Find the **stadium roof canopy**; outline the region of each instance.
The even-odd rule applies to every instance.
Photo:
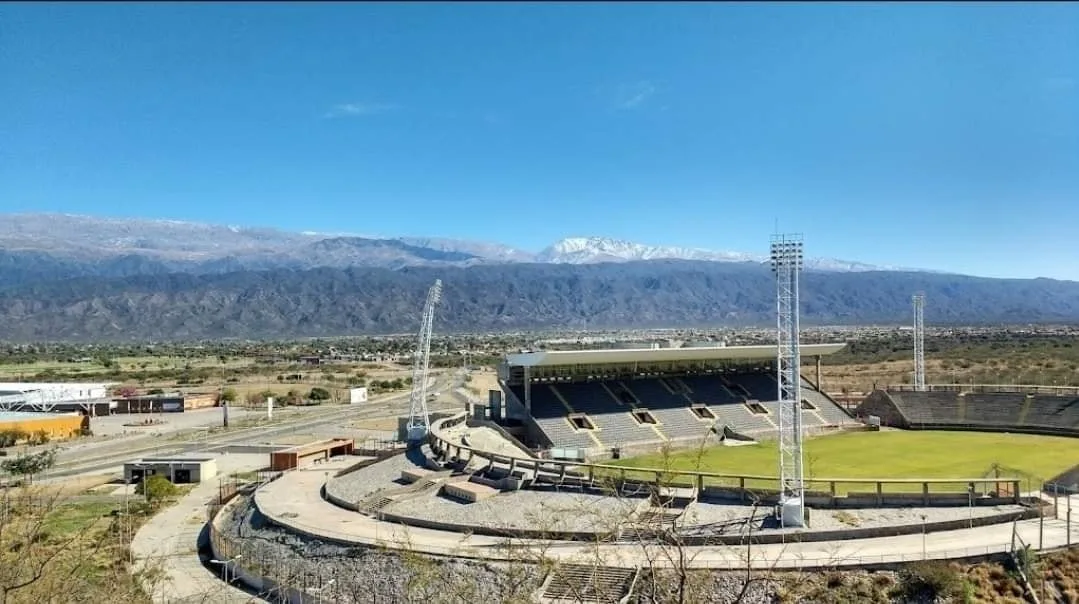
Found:
[[[752,346],[663,348],[550,351],[540,351],[506,355],[506,361],[509,366],[528,367],[554,367],[559,366],[698,361],[729,360],[758,360],[775,359],[777,355],[777,345],[760,345]],[[806,344],[799,346],[803,356],[820,356],[833,354],[843,349],[847,343],[836,343],[832,344]]]

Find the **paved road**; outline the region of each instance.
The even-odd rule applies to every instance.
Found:
[[[73,476],[113,470],[126,462],[141,456],[156,455],[170,455],[201,451],[218,446],[266,441],[281,435],[337,423],[343,420],[379,417],[392,413],[390,406],[409,400],[409,392],[373,399],[365,405],[326,408],[299,415],[286,416],[270,425],[234,429],[224,433],[209,435],[188,441],[154,439],[150,437],[104,443],[92,443],[89,450],[73,447],[60,453],[58,465],[39,481],[43,483],[53,482]],[[436,390],[452,391],[463,383],[463,376],[455,372],[438,377],[431,389]],[[192,434],[204,433],[203,429],[191,429],[186,432]]]
[[[137,569],[159,566],[166,574],[157,585],[147,587],[153,602],[184,604],[205,603],[235,604],[262,601],[239,589],[225,584],[219,577],[204,566],[198,555],[198,538],[205,525],[208,503],[218,492],[217,480],[198,485],[176,504],[156,515],[137,532],[131,545]],[[387,412],[386,404],[408,399],[409,394],[405,393],[376,400],[362,407],[337,409],[315,416],[299,417],[277,426],[262,427],[225,434],[210,440],[214,445],[247,442],[253,439],[267,439],[282,433],[334,423],[350,417],[376,417]],[[433,388],[449,389],[463,382],[462,376],[453,374],[436,383]],[[88,472],[83,463],[80,467],[62,469],[49,477],[57,480],[66,473],[76,474]],[[203,443],[181,443],[175,450],[184,451],[205,448]],[[112,459],[99,459],[89,465],[103,464],[108,468],[116,465]],[[320,466],[317,476],[325,478],[324,467]],[[130,457],[138,453],[127,450],[123,454]]]
[[[239,589],[228,585],[201,563],[198,552],[198,538],[206,522],[207,504],[218,492],[217,481],[200,484],[177,503],[156,515],[137,532],[130,546],[138,569],[159,567],[166,573],[159,585],[145,586],[154,603],[178,603],[235,604],[261,601]]]
[[[327,475],[323,472],[294,471],[265,486],[256,493],[256,503],[261,511],[278,523],[307,534],[333,540],[391,547],[408,546],[411,550],[432,554],[474,558],[505,559],[515,556],[506,552],[507,541],[501,538],[411,527],[377,521],[361,514],[340,508],[322,499],[319,490]],[[1012,538],[1012,523],[986,527],[930,533],[924,536],[919,534],[873,539],[752,546],[750,557],[753,568],[808,568],[826,566],[854,566],[870,564],[967,557],[1009,551]],[[667,565],[669,559],[661,546],[644,548],[639,544],[598,546],[573,542],[555,542],[543,546],[547,556],[566,562],[590,563],[598,554],[607,566],[633,567],[650,564]],[[742,547],[702,546],[685,548],[692,568],[745,568],[748,552]],[[1014,527],[1026,543],[1047,549],[1064,546],[1068,540],[1063,520],[1046,519],[1039,539],[1039,520],[1021,521]],[[514,540],[515,545],[538,547],[537,542]],[[1073,529],[1073,543],[1079,532]]]

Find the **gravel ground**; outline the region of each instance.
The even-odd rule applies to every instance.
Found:
[[[358,502],[371,494],[381,490],[401,487],[394,481],[400,478],[402,470],[417,467],[403,454],[394,456],[380,462],[338,478],[331,478],[326,484],[327,492],[345,501]]]
[[[547,530],[608,532],[642,503],[641,499],[619,499],[607,496],[532,490],[523,490],[499,494],[484,501],[468,504],[433,494],[392,504],[386,508],[387,512],[413,518],[497,528],[539,528]],[[842,509],[815,509],[811,511],[812,530],[820,531],[903,525],[921,525],[923,513],[929,523],[967,519],[972,515],[969,508],[919,508]],[[687,508],[681,525],[694,532],[741,532],[752,511],[748,506],[696,502]],[[974,507],[973,514],[975,518],[1006,512],[1021,512],[1021,506]],[[783,532],[764,519],[771,514],[770,508],[759,508],[757,512],[756,530],[763,532]],[[790,533],[798,529],[785,529]]]
[[[642,499],[620,499],[599,495],[520,490],[500,494],[485,500],[468,504],[433,494],[392,504],[386,508],[386,512],[424,519],[489,527],[524,528],[547,530],[605,532],[611,530],[634,509],[642,503]]]
[[[481,602],[528,602],[531,595],[539,586],[542,578],[539,567],[528,563],[487,564],[478,562],[430,558],[414,554],[402,554],[373,548],[340,546],[294,534],[268,524],[252,505],[237,507],[237,513],[222,519],[223,529],[232,539],[238,539],[245,567],[250,569],[252,564],[267,564],[265,574],[295,587],[325,585],[321,594],[324,602],[354,603],[394,603],[417,602],[470,604]]]
[[[936,507],[913,507],[909,508],[810,509],[811,530],[822,531],[903,525],[921,525],[923,514],[927,523],[968,519],[972,513],[969,507],[948,508]],[[742,505],[726,505],[698,502],[690,506],[686,514],[686,526],[717,525],[742,523],[750,516],[750,508]],[[1007,512],[1021,512],[1024,508],[1010,504],[1009,506],[978,507],[973,508],[973,517],[977,518]],[[757,513],[758,519],[770,514],[770,508],[761,507]],[[781,528],[761,528],[762,532],[780,532]]]
[[[373,548],[339,546],[291,533],[267,523],[249,501],[232,515],[221,518],[223,532],[237,542],[245,569],[264,565],[266,575],[292,586],[314,588],[324,585],[321,595],[324,602],[387,604],[423,603],[432,604],[474,604],[478,603],[523,604],[531,602],[545,575],[540,567],[526,561],[515,563],[484,563],[473,561],[440,559]],[[694,604],[734,602],[743,585],[742,574],[725,572],[695,572]],[[755,582],[741,603],[749,604],[771,604],[778,601],[774,581]],[[663,574],[657,578],[659,596],[655,602],[674,602],[675,576]],[[654,602],[650,599],[652,581],[641,580],[632,603]]]

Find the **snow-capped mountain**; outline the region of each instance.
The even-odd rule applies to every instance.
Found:
[[[541,262],[578,264],[661,259],[675,259],[732,262],[754,261],[758,259],[752,255],[736,252],[721,252],[689,248],[654,246],[601,237],[574,237],[561,240],[537,254],[537,260]]]
[[[358,267],[462,266],[527,263],[588,264],[672,259],[733,263],[766,263],[765,254],[650,245],[603,237],[575,237],[563,239],[536,253],[497,243],[430,237],[399,237],[287,231],[231,225],[226,226],[183,221],[93,217],[67,214],[8,214],[0,218],[0,269],[7,266],[10,271],[47,274],[33,266],[49,266],[51,273],[65,277],[86,274],[103,276],[179,272],[198,274],[281,268]],[[909,270],[827,258],[806,258],[805,268],[833,272],[858,272],[876,270]]]
[[[537,254],[537,261],[553,263],[578,264],[589,264],[605,262],[623,262],[644,260],[673,259],[724,262],[752,262],[761,263],[769,261],[766,255],[727,251],[717,251],[693,248],[648,245],[601,237],[574,237],[561,240]],[[805,264],[806,269],[837,272],[856,272],[880,270],[905,270],[900,268],[875,266],[865,263],[827,258],[806,258]]]

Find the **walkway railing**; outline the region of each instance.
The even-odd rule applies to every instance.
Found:
[[[710,489],[732,493],[744,501],[773,498],[778,494],[779,480],[776,476],[720,473],[664,468],[632,468],[618,465],[572,461],[545,460],[494,453],[444,437],[442,431],[468,421],[467,413],[461,413],[433,422],[429,431],[428,442],[433,452],[445,460],[469,461],[478,459],[508,467],[511,473],[519,469],[555,476],[561,481],[568,479],[594,484],[613,480],[617,485],[636,484],[683,487],[695,487],[702,493]],[[1022,503],[1020,485],[1023,479],[1016,477],[972,478],[849,478],[813,477],[805,480],[807,500],[822,499],[834,500],[841,497],[867,505],[900,504],[910,505],[935,503],[943,505],[995,505],[1007,502]]]

